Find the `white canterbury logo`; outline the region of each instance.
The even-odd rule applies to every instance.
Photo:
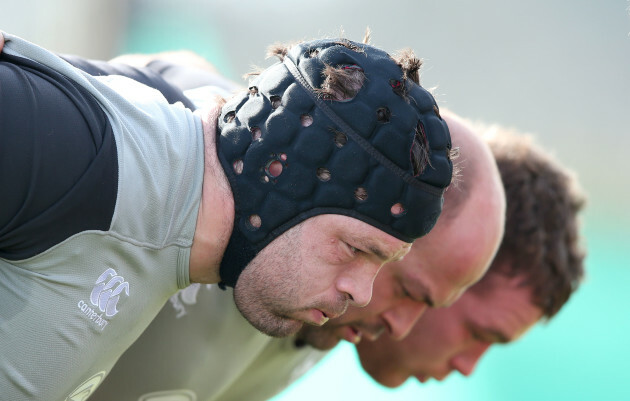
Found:
[[[99,308],[100,312],[104,312],[107,317],[111,317],[117,314],[118,310],[116,309],[120,294],[124,291],[127,296],[129,296],[129,283],[124,281],[124,278],[118,275],[114,269],[109,268],[99,276],[91,293],[90,298],[91,304]]]
[[[186,305],[193,305],[197,303],[197,296],[199,291],[202,287],[201,284],[194,283],[170,297],[170,301],[172,305],[176,312],[176,318],[180,318],[187,314]],[[205,288],[210,288],[212,285],[206,285]]]

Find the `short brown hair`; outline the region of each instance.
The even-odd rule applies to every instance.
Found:
[[[484,129],[484,138],[490,147],[498,166],[506,193],[506,224],[504,237],[489,273],[499,273],[524,277],[523,285],[532,287],[533,303],[540,308],[547,319],[554,316],[577,288],[584,275],[583,261],[585,253],[580,244],[577,213],[584,207],[585,199],[573,173],[561,165],[534,143],[533,139],[496,126]]]

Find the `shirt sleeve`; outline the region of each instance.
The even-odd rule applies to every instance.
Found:
[[[2,53],[0,59],[0,257],[10,260],[19,260],[33,256],[59,243],[76,233],[86,230],[107,230],[111,223],[117,197],[118,169],[116,144],[110,122],[96,99],[73,81],[45,66],[27,59]]]
[[[93,76],[116,75],[124,76],[160,91],[170,104],[180,102],[187,108],[191,110],[195,109],[194,105],[184,94],[180,88],[168,82],[161,76],[160,72],[148,67],[140,68],[118,63],[111,63],[103,61],[84,59],[78,56],[66,55],[60,56],[69,63]]]

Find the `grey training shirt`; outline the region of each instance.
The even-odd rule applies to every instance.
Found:
[[[4,34],[7,41],[0,60],[0,291],[0,400],[83,400],[97,387],[122,353],[135,341],[171,295],[189,284],[189,255],[194,233],[203,177],[203,135],[201,119],[180,104],[170,105],[159,92],[121,76],[93,77],[80,71],[53,54],[15,36]]]

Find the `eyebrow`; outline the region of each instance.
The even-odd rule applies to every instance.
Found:
[[[435,303],[432,297],[428,288],[423,283],[416,281],[408,281],[408,285],[410,289],[413,289],[413,291],[408,291],[412,297],[414,301],[421,302],[425,303],[428,307],[433,308],[435,307]],[[419,297],[415,296],[418,294],[423,294]]]
[[[353,238],[354,241],[367,250],[375,255],[383,261],[392,261],[396,258],[396,254],[386,252],[370,239],[363,239]]]

